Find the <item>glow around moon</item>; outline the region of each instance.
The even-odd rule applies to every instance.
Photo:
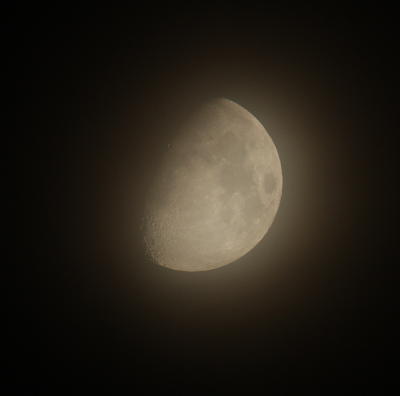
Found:
[[[214,269],[234,262],[255,247],[265,235],[273,222],[279,206],[282,192],[282,174],[280,160],[275,146],[271,138],[257,119],[241,106],[227,99],[215,99],[205,104],[176,138],[168,147],[148,201],[144,227],[147,252],[156,263],[174,270],[187,271],[204,271]]]

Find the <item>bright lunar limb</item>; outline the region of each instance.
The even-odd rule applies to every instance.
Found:
[[[258,120],[244,108],[230,100],[222,98],[208,101],[169,146],[148,200],[144,226],[146,249],[153,260],[160,265],[174,270],[187,271],[204,271],[214,269],[231,263],[249,252],[265,236],[273,221],[278,209],[282,192],[282,173],[280,161],[276,148],[271,138]]]

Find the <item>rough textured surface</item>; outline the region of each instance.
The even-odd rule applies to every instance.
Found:
[[[204,106],[175,141],[170,144],[148,203],[145,224],[145,240],[148,253],[159,264],[175,270],[190,271],[201,271],[214,269],[233,262],[251,250],[263,237],[271,225],[278,209],[282,191],[282,175],[280,161],[275,147],[270,137],[257,119],[239,105],[227,99],[215,99]]]

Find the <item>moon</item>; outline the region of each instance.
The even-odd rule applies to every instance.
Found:
[[[206,271],[218,268],[236,261],[256,246],[263,238],[272,224],[278,210],[282,193],[282,176],[281,163],[274,143],[260,122],[249,112],[237,103],[224,98],[209,100],[199,109],[173,141],[168,146],[148,198],[144,224],[144,239],[148,256],[159,265],[178,271]]]

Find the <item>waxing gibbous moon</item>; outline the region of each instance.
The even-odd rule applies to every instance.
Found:
[[[144,227],[144,238],[148,255],[158,264],[178,271],[207,271],[229,264],[240,258],[256,246],[265,235],[273,222],[279,206],[282,192],[282,173],[280,161],[276,148],[271,138],[258,120],[244,108],[230,100],[222,98],[209,101],[202,107],[168,146],[147,202]]]

